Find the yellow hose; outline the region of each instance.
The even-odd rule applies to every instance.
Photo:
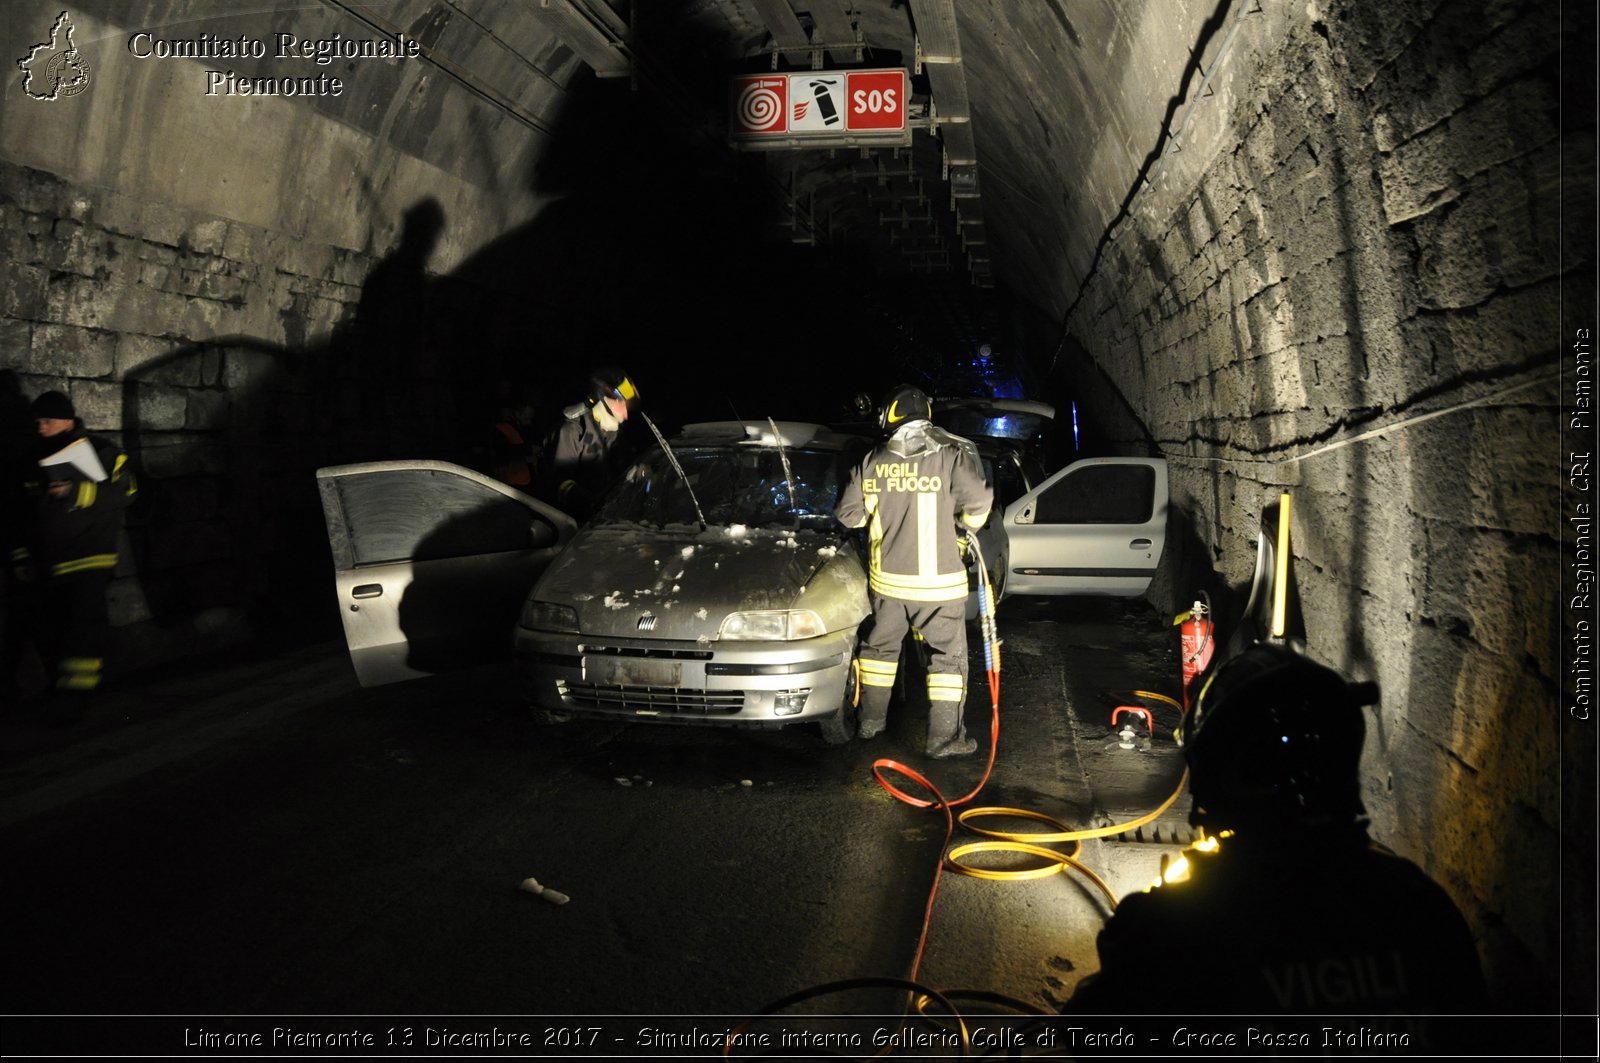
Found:
[[[1031,810],[997,806],[977,807],[961,811],[958,822],[974,833],[998,840],[966,843],[951,848],[946,856],[948,869],[960,874],[988,880],[1020,880],[1040,878],[1072,868],[1085,875],[1107,898],[1113,909],[1118,899],[1100,877],[1076,860],[1083,839],[1111,836],[1136,829],[1156,819],[1171,807],[1183,791],[1188,773],[1186,768],[1174,791],[1159,807],[1137,819],[1104,827],[1073,830],[1051,816]],[[960,858],[977,852],[1015,852],[1051,861],[1043,866],[1012,870],[977,867],[962,863]],[[1058,829],[1051,832],[1002,831],[975,826],[973,820],[999,816],[1037,821]],[[1068,852],[1045,848],[1041,843],[1071,842],[1074,847]]]

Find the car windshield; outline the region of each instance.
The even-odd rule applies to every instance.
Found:
[[[792,506],[782,458],[775,447],[741,445],[709,447],[673,447],[708,524],[837,529],[833,513],[839,489],[839,454],[833,450],[787,449],[788,466],[793,479],[794,501]],[[667,458],[658,448],[645,457],[607,498],[593,523],[698,524],[694,502]]]

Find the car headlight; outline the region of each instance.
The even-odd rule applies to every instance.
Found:
[[[778,641],[810,638],[825,634],[826,628],[817,613],[807,609],[738,612],[729,614],[721,625],[719,635],[720,639]]]
[[[573,607],[530,599],[525,602],[520,619],[520,626],[524,628],[574,633],[579,630],[577,612]]]

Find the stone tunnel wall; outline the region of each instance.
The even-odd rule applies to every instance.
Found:
[[[1238,588],[1251,577],[1262,509],[1284,491],[1292,493],[1292,554],[1312,656],[1382,685],[1382,704],[1369,718],[1365,796],[1377,838],[1421,863],[1468,912],[1499,1001],[1512,1009],[1552,1010],[1563,916],[1582,935],[1594,883],[1579,884],[1584,903],[1560,908],[1559,489],[1562,474],[1556,385],[1562,298],[1593,298],[1593,260],[1561,256],[1560,195],[1592,212],[1593,115],[1561,130],[1554,6],[1424,0],[1382,6],[1355,1],[1308,4],[1269,49],[1238,49],[1219,106],[1220,148],[1186,155],[1138,199],[1066,324],[1081,391],[1121,417],[1128,448],[1154,447],[1170,458],[1179,555],[1195,563],[1168,583],[1163,608],[1181,608],[1211,569],[1217,584]]]
[[[383,36],[331,7],[239,12],[224,3],[141,6],[91,2],[72,8],[73,42],[89,62],[90,84],[77,96],[30,98],[17,77],[6,76],[0,137],[0,343],[7,458],[27,449],[25,400],[49,388],[68,392],[89,430],[120,440],[142,482],[111,593],[115,666],[122,669],[250,637],[305,633],[308,614],[333,621],[325,536],[312,473],[322,463],[392,457],[466,457],[464,419],[477,414],[488,425],[492,314],[518,278],[468,266],[475,254],[538,212],[531,167],[546,139],[525,117],[555,110],[580,66],[560,45],[531,36],[524,54],[440,4],[388,4],[383,12],[427,44],[434,61],[355,60],[329,65],[134,57],[130,35],[267,37],[272,26],[307,38]],[[339,97],[208,97],[206,69],[235,66],[252,75],[338,74],[347,85]],[[49,37],[60,6],[8,3],[0,51],[14,58]],[[469,70],[472,86],[446,75]],[[491,107],[485,94],[514,102]]]

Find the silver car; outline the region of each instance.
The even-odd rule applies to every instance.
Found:
[[[853,664],[858,627],[868,614],[866,574],[858,551],[832,516],[842,478],[867,441],[807,422],[720,422],[689,425],[662,450],[647,454],[532,587],[515,633],[515,662],[531,702],[550,716],[583,715],[679,724],[763,728],[814,722],[829,743],[848,742],[856,726]]]

